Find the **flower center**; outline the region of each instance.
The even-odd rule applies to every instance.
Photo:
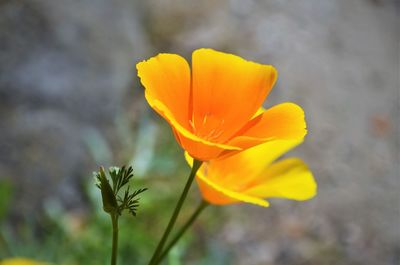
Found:
[[[195,121],[194,115],[192,118],[189,122],[190,125],[194,134],[198,136],[203,139],[210,141],[214,141],[218,139],[223,133],[224,123],[225,125],[225,120],[216,118],[214,115],[208,113],[203,116],[203,117],[200,122]]]

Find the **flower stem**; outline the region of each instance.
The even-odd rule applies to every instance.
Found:
[[[195,159],[194,158],[192,169],[190,174],[183,191],[179,199],[171,218],[165,231],[149,263],[149,265],[155,265],[159,256],[174,225],[178,216],[182,206],[187,196],[189,190],[196,174],[202,163],[203,162]]]
[[[111,261],[111,265],[116,265],[117,263],[117,258],[118,240],[118,215],[116,214],[111,214],[112,224],[113,237],[112,238],[112,252]]]
[[[195,211],[189,219],[185,224],[177,233],[175,236],[165,248],[163,252],[159,255],[159,257],[154,265],[158,265],[165,257],[169,252],[171,249],[179,240],[187,230],[193,223],[204,209],[209,205],[206,201],[202,200],[201,202]]]

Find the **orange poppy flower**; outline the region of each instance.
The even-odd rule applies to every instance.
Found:
[[[265,198],[283,198],[297,200],[306,200],[311,198],[316,195],[317,185],[312,174],[305,163],[299,159],[295,158],[284,159],[273,163],[280,156],[300,143],[302,140],[280,140],[278,141],[271,141],[246,150],[223,159],[212,160],[208,162],[203,163],[196,175],[200,190],[204,199],[212,204],[221,205],[242,202],[268,207],[269,203]],[[185,156],[190,166],[193,160],[186,152]]]
[[[234,55],[220,52],[210,49],[198,49],[192,53],[192,72],[185,59],[175,54],[160,54],[137,64],[138,75],[145,89],[145,96],[150,106],[169,122],[180,145],[192,156],[199,160],[205,161],[217,158],[230,153],[241,151],[253,146],[269,141],[279,139],[298,139],[303,137],[306,133],[303,109],[292,103],[284,103],[260,113],[256,113],[277,80],[277,72],[273,66],[260,64],[248,61]]]

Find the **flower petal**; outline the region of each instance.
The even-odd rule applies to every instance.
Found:
[[[268,202],[255,196],[248,195],[225,188],[213,181],[206,177],[204,171],[207,164],[203,163],[196,175],[200,190],[204,199],[213,204],[221,205],[234,203],[237,202],[245,202],[265,207],[269,206]],[[193,158],[185,151],[185,157],[187,162],[191,167],[193,164]]]
[[[225,158],[209,161],[208,173],[207,176],[212,180],[216,181],[221,185],[225,187],[229,187],[235,190],[243,190],[247,188],[251,182],[263,172],[264,172],[269,165],[278,158],[285,153],[302,143],[302,139],[297,140],[280,140],[267,142],[240,152]]]
[[[252,117],[251,119],[252,119],[264,113],[266,110],[264,107],[260,107],[257,111]]]
[[[213,204],[222,205],[226,204],[230,204],[239,202],[243,202],[265,207],[269,207],[269,202],[265,200],[255,196],[253,196],[243,193],[236,192],[225,188],[210,180],[201,173],[197,175],[197,180],[204,199]]]
[[[167,108],[174,119],[182,126],[187,129],[189,125],[188,121],[191,116],[189,113],[190,89],[190,69],[186,60],[181,56],[174,54],[160,54],[145,61],[143,61],[137,64],[138,74],[145,89],[145,95],[147,100],[152,107],[158,102],[162,103]],[[166,114],[158,109],[154,109],[162,116]]]
[[[255,114],[274,84],[277,78],[277,72],[273,66],[269,65],[263,65],[248,61],[234,55],[220,52],[210,49],[200,49],[193,52],[192,58],[193,104],[193,127],[196,128],[197,135],[207,135],[210,137],[218,138],[218,142],[223,142],[228,139],[237,131],[245,125],[251,117]]]
[[[203,139],[195,135],[189,131],[176,121],[173,116],[169,109],[159,101],[154,101],[150,99],[149,103],[160,115],[164,117],[167,121],[173,128],[174,134],[177,139],[178,143],[193,156],[200,160],[205,161],[211,158],[215,158],[218,154],[225,150],[241,150],[241,148],[235,146],[224,144],[214,143]],[[214,152],[217,155],[213,155]]]
[[[235,151],[239,152],[241,149],[240,147],[229,145],[209,142],[209,141],[202,139],[192,134],[186,134],[182,131],[175,131],[175,135],[177,140],[186,151],[193,157],[199,160],[203,161],[207,161],[219,157],[221,153],[229,151]]]
[[[317,185],[311,172],[302,160],[295,158],[290,158],[277,162],[273,164],[265,170],[265,173],[259,175],[258,180],[255,181],[253,187],[250,188],[244,193],[251,196],[266,198],[276,197],[297,200],[306,200],[315,196],[317,191]]]
[[[303,109],[299,106],[293,103],[283,103],[266,110],[265,112],[249,121],[247,125],[240,130],[228,143],[230,145],[239,146],[243,148],[248,148],[252,146],[257,145],[263,142],[274,140],[290,140],[303,139],[307,132]]]
[[[214,143],[201,138],[192,133],[189,124],[189,106],[190,84],[190,72],[188,64],[182,57],[172,54],[159,54],[159,55],[137,65],[138,74],[145,89],[145,96],[150,106],[166,119],[169,124],[173,127],[174,133],[177,139],[181,144],[183,148],[187,150],[199,159],[213,158],[224,150],[240,150],[241,148],[224,144]],[[200,150],[200,155],[196,154]]]

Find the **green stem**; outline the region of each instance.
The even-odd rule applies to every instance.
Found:
[[[172,216],[164,233],[149,263],[149,265],[155,265],[159,255],[162,250],[175,223],[180,211],[183,204],[187,196],[189,190],[196,174],[202,163],[203,162],[195,159],[194,158],[192,169],[190,174],[183,191],[177,204],[174,211]]]
[[[111,261],[111,265],[116,265],[117,263],[117,258],[118,240],[118,215],[116,214],[111,214],[112,224],[113,235],[112,242],[112,252]]]
[[[154,265],[158,265],[165,257],[169,252],[171,249],[179,240],[187,230],[193,223],[204,209],[209,205],[206,201],[203,200],[189,219],[185,224],[177,233],[175,236],[165,248],[164,250],[159,257]]]

